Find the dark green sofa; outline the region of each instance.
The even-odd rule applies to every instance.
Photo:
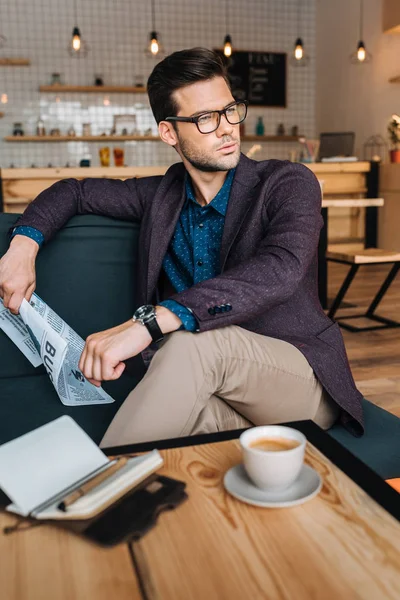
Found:
[[[40,251],[37,262],[37,292],[53,309],[85,339],[90,334],[116,325],[130,318],[134,311],[136,257],[139,225],[95,216],[74,217],[51,243]],[[127,372],[118,381],[105,383],[104,387],[116,400],[114,404],[67,408],[62,405],[42,366],[35,370],[4,333],[0,330],[0,445],[63,414],[70,414],[96,442],[100,441],[108,425],[126,396],[145,373],[141,358],[135,358],[128,362]],[[400,420],[365,400],[366,432],[363,438],[355,438],[339,425],[332,427],[330,434],[384,478],[400,477]],[[0,257],[8,247],[7,233],[17,216],[0,213]]]

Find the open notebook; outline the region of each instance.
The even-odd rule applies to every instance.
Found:
[[[36,519],[57,520],[70,520],[89,519],[102,512],[158,470],[164,463],[157,449],[138,457],[129,458],[123,467],[77,500],[64,511],[58,508],[61,502],[73,491],[80,488],[95,476],[106,471],[114,464],[76,423],[71,417],[64,416],[18,438],[0,446],[0,489],[12,500],[5,510],[19,515]]]

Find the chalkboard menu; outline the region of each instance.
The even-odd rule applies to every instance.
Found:
[[[259,106],[286,107],[286,53],[242,51],[234,51],[231,57],[226,58],[221,50],[216,50],[222,57],[228,69],[228,74],[232,89],[232,93],[236,100],[247,99],[250,105]]]

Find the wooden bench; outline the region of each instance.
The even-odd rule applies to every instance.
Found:
[[[364,314],[350,315],[341,318],[338,322],[340,326],[352,332],[369,331],[379,329],[386,329],[400,326],[398,322],[376,315],[375,311],[396,276],[400,266],[400,252],[393,251],[375,248],[368,248],[368,249],[344,252],[338,251],[328,251],[326,254],[326,260],[350,265],[350,269],[340,289],[329,310],[328,316],[333,319],[337,311],[360,266],[365,265],[371,265],[391,263],[393,265],[381,287]],[[363,327],[356,327],[343,322],[345,320],[359,318],[364,317],[379,323],[378,325]]]

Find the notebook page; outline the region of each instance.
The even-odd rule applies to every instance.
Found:
[[[53,496],[86,476],[93,471],[107,465],[109,459],[71,417],[63,416],[18,438],[0,446],[0,487],[12,501],[18,513],[25,516],[38,506]]]

